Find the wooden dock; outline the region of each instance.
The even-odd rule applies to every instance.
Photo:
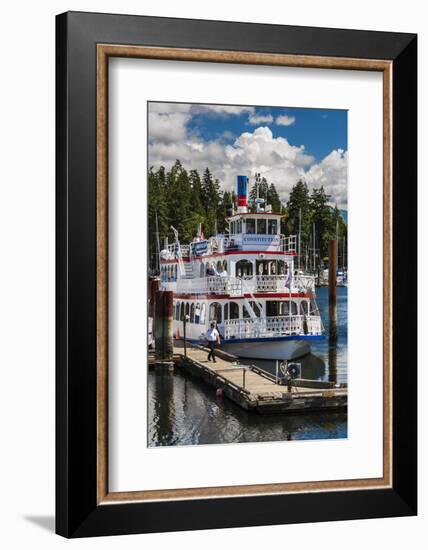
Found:
[[[187,345],[187,357],[182,347],[174,347],[174,363],[180,368],[194,376],[203,380],[209,385],[217,389],[221,389],[224,395],[246,410],[252,410],[263,414],[270,413],[308,413],[318,411],[334,411],[346,409],[347,405],[347,385],[336,385],[330,382],[298,379],[291,382],[291,387],[278,382],[274,376],[254,366],[240,365],[236,358],[220,350],[216,351],[217,357],[216,364],[207,360],[208,350],[201,346],[193,346]]]

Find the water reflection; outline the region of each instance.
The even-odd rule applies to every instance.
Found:
[[[346,412],[303,415],[290,415],[278,414],[262,416],[256,413],[248,413],[225,398],[216,398],[214,389],[177,371],[173,373],[160,373],[150,372],[148,380],[148,446],[211,444],[341,438],[347,437],[347,419]],[[338,339],[336,346],[329,346],[327,338],[312,345],[312,353],[301,359],[303,378],[332,381],[338,383],[347,382],[347,288],[338,287],[337,298]],[[322,287],[317,290],[317,301],[326,330],[328,335],[328,287]],[[274,374],[275,368],[275,361],[248,361]]]
[[[214,389],[180,372],[173,374],[159,374],[149,372],[149,423],[148,446],[240,443],[314,439],[341,438],[347,437],[346,413],[336,413],[304,415],[290,415],[278,414],[262,416],[256,413],[248,413],[225,398],[216,398]],[[175,390],[166,397],[158,392],[162,387],[171,388],[171,381]]]

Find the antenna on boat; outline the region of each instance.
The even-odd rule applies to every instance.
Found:
[[[260,197],[260,188],[262,180],[260,172],[255,174],[256,195],[255,203],[256,205],[256,211],[258,212],[262,212],[265,210],[260,206],[266,203],[267,201],[267,197],[266,200]]]

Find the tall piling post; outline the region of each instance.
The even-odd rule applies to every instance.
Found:
[[[148,313],[149,317],[150,317],[154,318],[155,314],[155,309],[156,293],[158,292],[159,288],[159,279],[157,278],[150,278],[149,281],[149,309]]]
[[[155,358],[158,363],[170,365],[173,359],[173,291],[157,291],[155,297],[155,320],[154,324],[155,330]]]
[[[337,241],[334,239],[329,241],[329,245],[328,249],[329,255],[329,275],[328,279],[329,289],[328,293],[329,295],[329,344],[335,344],[337,341],[337,296],[336,298],[337,291],[336,287],[337,265]]]
[[[188,315],[186,314],[184,314],[183,319],[183,341],[184,357],[188,358],[187,357],[187,339],[186,328],[188,319]]]

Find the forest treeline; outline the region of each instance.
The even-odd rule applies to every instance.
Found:
[[[180,243],[188,243],[195,237],[199,223],[206,238],[223,231],[226,227],[226,218],[236,206],[236,191],[222,191],[220,181],[214,177],[207,166],[202,175],[195,169],[187,171],[178,159],[168,172],[162,165],[157,171],[150,167],[148,178],[149,246],[150,269],[155,271],[158,264],[157,253],[156,235],[158,231],[161,250],[166,236],[171,243],[173,239],[172,226],[178,230]],[[299,211],[301,215],[301,235],[302,255],[306,254],[313,245],[313,227],[315,226],[315,245],[319,262],[327,255],[328,241],[336,236],[336,228],[338,228],[339,238],[343,239],[347,232],[347,227],[337,207],[333,208],[329,205],[331,199],[322,186],[310,192],[306,183],[300,180],[294,185],[286,204],[281,203],[275,184],[262,178],[258,190],[258,195],[272,206],[272,212],[283,214],[281,232],[285,234],[297,234],[299,230]],[[257,195],[256,185],[254,183],[249,192],[250,210],[255,210],[254,200]]]

